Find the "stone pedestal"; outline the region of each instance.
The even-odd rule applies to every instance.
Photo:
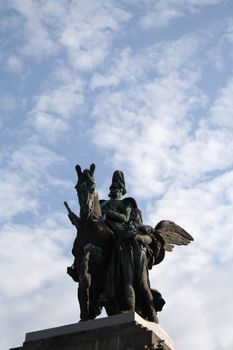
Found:
[[[132,312],[94,320],[48,329],[27,333],[22,347],[18,347],[10,350],[137,350],[154,349],[175,350],[173,342],[160,325],[152,322],[146,321],[137,314]]]

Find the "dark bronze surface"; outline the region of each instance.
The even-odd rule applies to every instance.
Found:
[[[122,198],[126,191],[124,175],[122,171],[116,170],[113,174],[108,200],[99,200],[94,177],[95,166],[93,163],[89,169],[82,170],[80,165],[76,166],[78,180],[75,186],[80,206],[80,212],[79,217],[72,212],[67,202],[63,202],[68,210],[68,217],[77,230],[77,236],[74,242],[72,252],[74,256],[74,261],[71,267],[68,267],[67,272],[78,285],[78,296],[81,312],[80,317],[82,321],[93,319],[100,314],[102,307],[105,307],[108,316],[131,311],[135,311],[145,319],[158,323],[157,312],[162,310],[165,302],[160,293],[156,290],[151,289],[150,284],[148,270],[163,260],[165,255],[165,251],[171,251],[175,245],[187,245],[193,240],[192,236],[173,222],[166,220],[160,221],[154,228],[143,224],[141,211],[138,207],[135,199],[130,197]]]

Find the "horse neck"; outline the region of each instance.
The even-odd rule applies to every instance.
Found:
[[[96,218],[100,218],[102,215],[101,208],[100,206],[98,193],[96,191],[95,197],[93,202],[92,213]]]

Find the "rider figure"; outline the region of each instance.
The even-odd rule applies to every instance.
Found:
[[[108,271],[106,291],[106,297],[115,302],[120,312],[125,311],[135,311],[135,289],[138,289],[143,295],[142,299],[146,299],[146,302],[141,303],[140,308],[143,314],[151,321],[157,322],[156,312],[153,303],[153,297],[149,286],[148,271],[148,261],[147,257],[148,251],[148,245],[153,241],[148,232],[152,229],[148,226],[142,225],[142,217],[141,212],[138,208],[136,202],[133,198],[128,198],[122,199],[122,195],[126,194],[126,190],[123,172],[118,170],[113,173],[109,196],[111,200],[101,201],[101,210],[107,224],[113,232],[115,239],[115,243]]]
[[[109,194],[110,200],[104,200],[100,201],[102,214],[106,222],[111,230],[113,231],[117,238],[124,234],[125,231],[130,219],[130,215],[132,210],[132,204],[128,201],[120,199],[126,192],[124,177],[123,172],[116,170],[113,175],[112,182],[110,188],[110,192]]]

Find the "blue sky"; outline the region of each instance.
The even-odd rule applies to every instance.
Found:
[[[112,172],[118,168],[125,173],[128,195],[135,197],[144,215],[144,222],[153,225],[164,219],[173,220],[192,234],[196,240],[189,247],[178,247],[158,266],[151,271],[151,285],[161,291],[167,302],[163,312],[159,316],[161,325],[173,339],[178,350],[230,350],[233,346],[232,321],[233,308],[232,255],[233,157],[233,107],[233,4],[231,0],[136,0],[109,1],[2,0],[0,4],[1,21],[0,62],[1,71],[0,90],[1,169],[0,176],[0,267],[2,278],[0,289],[1,316],[0,325],[0,349],[22,345],[26,332],[77,322],[80,317],[76,299],[76,286],[66,274],[66,267],[72,263],[71,247],[76,234],[68,219],[62,201],[67,200],[75,212],[79,210],[74,187],[76,179],[74,167],[78,162],[83,167],[96,163],[96,182],[101,198],[107,198]]]

